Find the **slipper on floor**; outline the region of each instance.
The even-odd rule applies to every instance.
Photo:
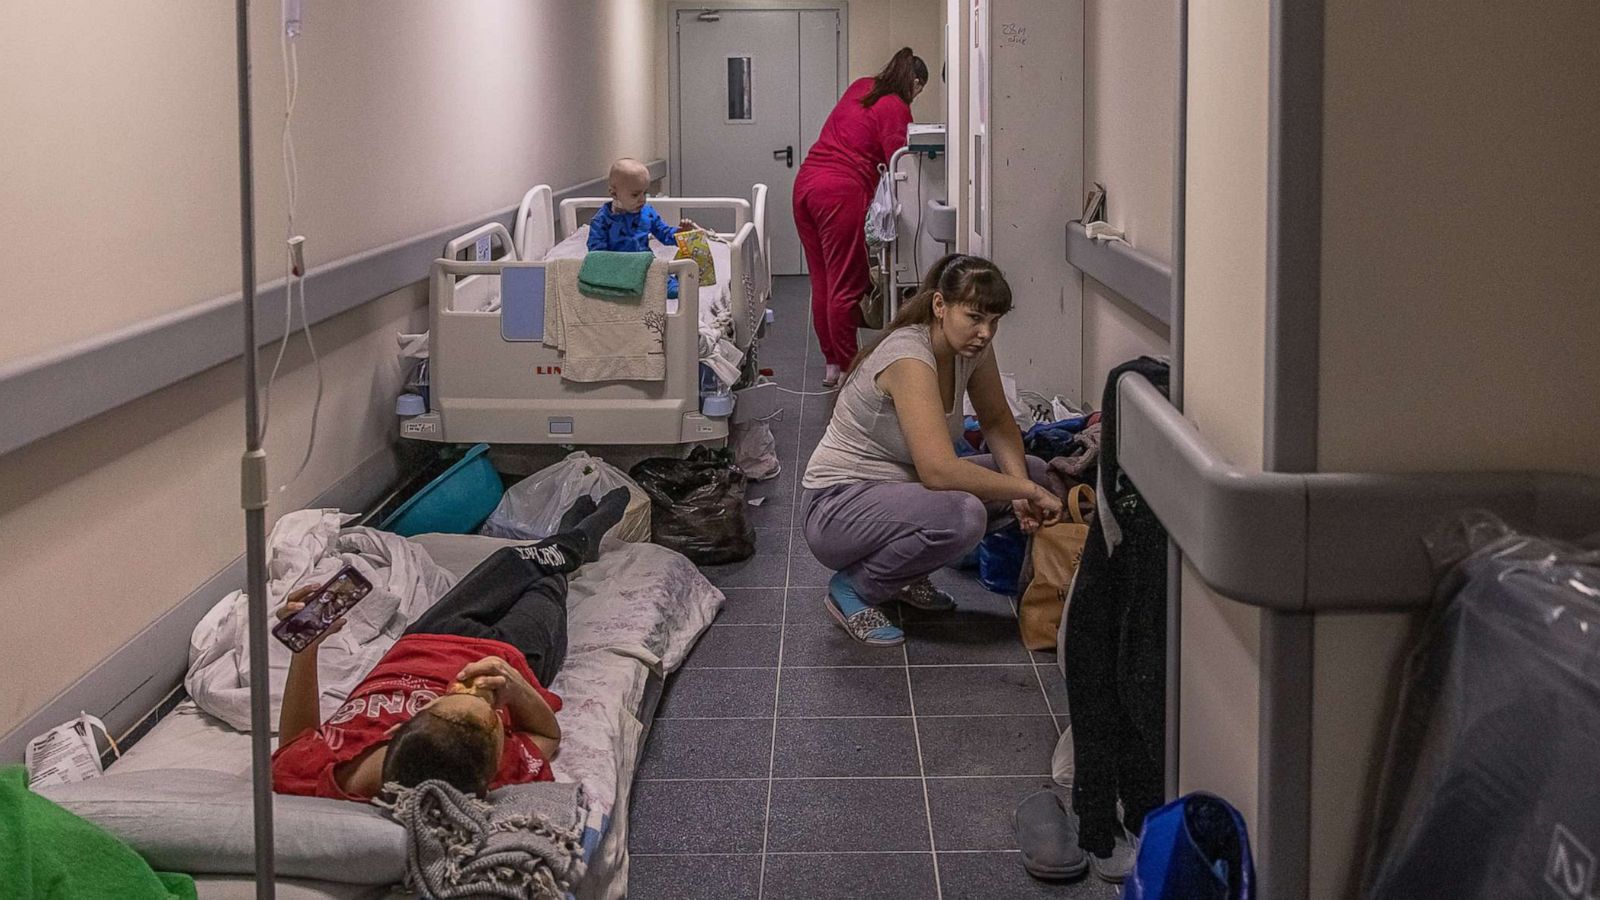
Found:
[[[824,599],[825,607],[838,624],[855,640],[865,645],[886,647],[902,645],[905,639],[903,632],[891,623],[881,610],[869,605],[847,617],[829,593]]]
[[[1030,795],[1019,804],[1013,816],[1013,829],[1024,867],[1029,874],[1038,879],[1053,881],[1066,880],[1082,876],[1089,866],[1088,856],[1078,845],[1077,817],[1068,810],[1054,791],[1046,789]]]

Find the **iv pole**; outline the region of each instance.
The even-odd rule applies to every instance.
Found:
[[[265,509],[267,504],[265,452],[262,447],[258,407],[255,296],[256,284],[249,46],[248,29],[249,0],[236,0],[236,46],[240,179],[241,258],[241,291],[244,332],[245,412],[246,449],[241,462],[241,504],[245,514],[246,538],[248,635],[250,679],[252,767],[256,894],[257,900],[271,900],[275,897],[273,820],[270,761],[270,687],[268,666]]]

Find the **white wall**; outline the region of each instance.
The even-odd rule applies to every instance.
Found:
[[[1176,137],[1177,18],[1173,4],[1164,0],[1090,0],[1085,4],[1084,115],[1084,187],[1097,182],[1109,189],[1108,221],[1124,231],[1130,243],[1152,257],[1168,262],[1172,259],[1173,159]],[[1140,355],[1160,356],[1170,353],[1170,329],[1097,281],[1084,278],[1081,379],[1083,399],[1099,404],[1107,371],[1119,364]],[[1081,200],[1068,205],[1066,219],[1077,218],[1081,212]]]
[[[239,289],[232,5],[75,1],[17,7],[0,38],[0,246],[13,248],[0,268],[0,362],[45,352]],[[306,6],[296,130],[301,179],[298,227],[313,266],[511,205],[535,181],[563,186],[598,177],[616,155],[651,155],[656,125],[651,86],[658,79],[637,64],[656,53],[651,0],[569,0],[533,4],[512,0],[411,4],[351,0]],[[238,365],[203,374],[0,459],[0,620],[11,623],[0,658],[0,733],[9,729],[243,551],[237,475],[243,435]],[[426,295],[420,283],[339,317],[316,329],[330,373],[317,454],[306,476],[273,501],[273,516],[303,503],[393,441],[392,403],[401,375],[392,333],[419,322]],[[279,130],[284,104],[274,2],[252,4],[260,278],[280,276],[284,213]],[[274,395],[271,484],[280,485],[298,463],[313,388],[309,371],[299,350]]]
[[[1081,398],[1098,409],[1102,399],[1107,373],[1121,363],[1142,356],[1161,357],[1171,354],[1170,328],[1112,290],[1086,275],[1083,280],[1082,342],[1081,357]]]
[[[956,242],[955,251],[969,252],[970,212],[967,205],[959,200],[965,196],[970,178],[966,147],[970,139],[969,119],[971,64],[966,48],[971,44],[969,8],[973,0],[945,0],[944,42],[946,70],[946,86],[945,120],[947,127],[946,179],[948,196],[957,207]]]
[[[1005,273],[1016,303],[996,336],[996,353],[1003,371],[1016,374],[1018,388],[1071,398],[1080,396],[1083,282],[1066,258],[1065,223],[1082,192],[1084,168],[1082,130],[1084,115],[1084,5],[1077,0],[995,0],[991,7],[991,94],[989,151],[991,221],[986,253]]]
[[[933,122],[944,121],[945,85],[940,81],[943,11],[941,0],[849,0],[849,76],[852,80],[877,74],[900,48],[909,46],[929,65],[930,77],[927,87],[912,106],[917,121]]]
[[[1228,460],[1249,470],[1262,464],[1265,312],[1268,0],[1224,4],[1197,0],[1190,5],[1184,371],[1185,414]],[[1213,595],[1186,566],[1183,581],[1179,790],[1207,789],[1230,799],[1253,825],[1257,800],[1257,751],[1261,625],[1255,610]]]
[[[0,335],[0,361],[41,352],[237,289],[237,175],[232,6],[187,7],[147,0],[114,4],[79,1],[25,6],[14,12],[0,38],[0,81],[22,88],[0,95],[0,160],[6,160],[5,208],[22,213],[0,217],[0,246],[37,248],[0,266],[0,291],[13,318]],[[649,59],[655,40],[643,17],[648,0],[540,3],[494,0],[403,6],[369,1],[307,6],[296,129],[301,166],[299,220],[312,266],[511,204],[535,180],[563,185],[594,178],[617,152],[649,154],[655,124],[647,74],[622,61],[636,44]],[[278,147],[284,102],[274,3],[253,4],[258,226],[263,280],[272,277],[282,244],[283,196]],[[64,286],[51,247],[92,246],[94,262],[75,268]],[[581,122],[584,141],[562,133]]]
[[[1593,249],[1600,234],[1600,170],[1595,166],[1600,120],[1595,98],[1600,79],[1600,5],[1572,0],[1541,5],[1536,16],[1514,7],[1483,6],[1467,17],[1447,6],[1330,1],[1327,5],[1319,461],[1322,470],[1401,472],[1427,470],[1537,469],[1600,474],[1600,362],[1592,341],[1600,331],[1600,268]],[[1316,629],[1311,885],[1315,897],[1356,897],[1355,873],[1371,814],[1372,785],[1410,618],[1366,615],[1319,620]]]

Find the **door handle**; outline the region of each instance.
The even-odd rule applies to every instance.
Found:
[[[792,145],[780,150],[775,150],[772,154],[775,160],[780,159],[784,160],[787,168],[794,168],[794,148]]]

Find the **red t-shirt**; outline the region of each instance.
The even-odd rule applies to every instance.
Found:
[[[877,165],[886,165],[894,152],[906,145],[906,131],[913,118],[910,108],[899,95],[889,94],[881,97],[869,108],[863,107],[860,102],[872,89],[875,79],[868,77],[853,82],[828,117],[817,140],[805,157],[797,177],[803,181],[829,176],[852,180],[870,195],[879,180]]]
[[[561,710],[562,700],[540,684],[520,650],[497,640],[443,635],[408,635],[398,640],[338,710],[317,729],[306,732],[274,753],[272,763],[274,790],[279,793],[356,800],[371,799],[343,792],[334,778],[334,767],[357,757],[373,745],[387,742],[390,728],[409,720],[421,708],[444,693],[451,680],[468,664],[491,654],[507,660],[540,694],[554,712]],[[500,709],[506,735],[499,768],[490,783],[491,789],[509,784],[554,780],[548,762],[529,734],[513,731],[507,711]]]

